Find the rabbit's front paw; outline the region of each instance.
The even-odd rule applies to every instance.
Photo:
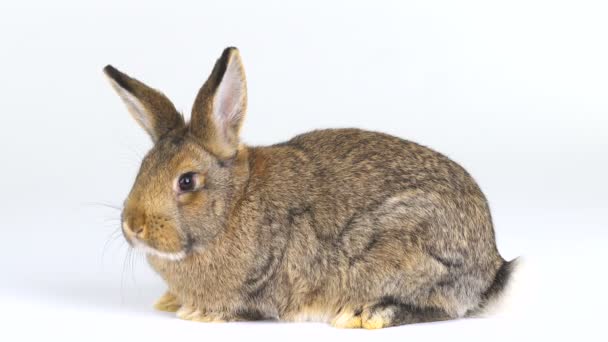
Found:
[[[177,317],[186,320],[201,322],[226,322],[226,319],[221,315],[215,313],[207,312],[189,306],[183,305],[176,313]]]
[[[159,298],[154,305],[154,308],[161,311],[171,312],[175,312],[179,310],[182,305],[179,301],[173,294],[168,291],[165,294]]]

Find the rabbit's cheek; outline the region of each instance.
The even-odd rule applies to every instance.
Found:
[[[161,252],[167,252],[171,253],[175,252],[179,252],[183,250],[183,246],[182,239],[177,229],[173,225],[168,222],[162,222],[150,225],[147,236],[142,241],[151,247]]]

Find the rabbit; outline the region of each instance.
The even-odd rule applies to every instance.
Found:
[[[137,123],[147,132],[155,144],[145,157],[121,213],[122,232],[130,246],[144,251],[148,262],[169,288],[156,303],[154,308],[175,313],[181,319],[205,322],[266,320],[326,322],[335,327],[376,329],[413,323],[448,320],[476,315],[503,292],[517,263],[505,261],[497,251],[494,229],[487,200],[472,177],[459,165],[430,148],[386,134],[356,129],[324,129],[301,134],[288,141],[269,146],[247,146],[238,139],[247,108],[246,76],[239,51],[233,46],[225,49],[196,97],[188,123],[165,95],[109,65],[103,71]]]

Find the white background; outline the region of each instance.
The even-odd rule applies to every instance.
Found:
[[[57,339],[197,341],[217,339],[311,340],[323,338],[358,340],[394,337],[400,340],[460,340],[563,339],[599,340],[605,337],[608,223],[608,41],[608,12],[604,1],[337,1],[228,1],[162,4],[151,1],[2,1],[0,8],[0,335],[0,340]],[[127,257],[127,245],[117,233],[119,211],[102,205],[120,206],[130,187],[141,159],[150,146],[149,139],[131,118],[102,75],[101,68],[109,63],[167,93],[183,113],[189,113],[195,94],[225,46],[240,47],[249,83],[249,112],[243,131],[243,141],[254,145],[275,143],[314,128],[357,127],[388,132],[442,151],[468,169],[478,181],[491,203],[500,251],[507,260],[522,254],[528,259],[527,296],[513,297],[518,315],[407,326],[370,332],[337,330],[323,324],[248,323],[212,324],[186,322],[153,310],[150,305],[165,289],[160,279],[151,272],[140,254]]]

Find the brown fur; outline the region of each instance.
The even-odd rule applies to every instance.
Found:
[[[238,135],[246,109],[245,77],[238,50],[231,48],[225,50],[196,99],[190,124],[185,124],[172,105],[168,106],[163,95],[108,66],[105,71],[125,101],[132,95],[142,103],[128,104],[155,141],[155,146],[146,156],[123,211],[123,229],[129,243],[148,245],[148,261],[167,283],[169,290],[155,306],[162,310],[177,311],[178,317],[208,322],[257,319],[320,320],[345,328],[377,328],[410,323],[459,318],[477,310],[507,282],[510,269],[497,251],[489,208],[486,199],[475,182],[464,169],[444,156],[423,146],[385,134],[352,129],[321,130],[303,134],[283,143],[265,147],[252,147],[239,144]],[[175,188],[180,175],[194,171],[198,183],[193,191],[183,193]]]

